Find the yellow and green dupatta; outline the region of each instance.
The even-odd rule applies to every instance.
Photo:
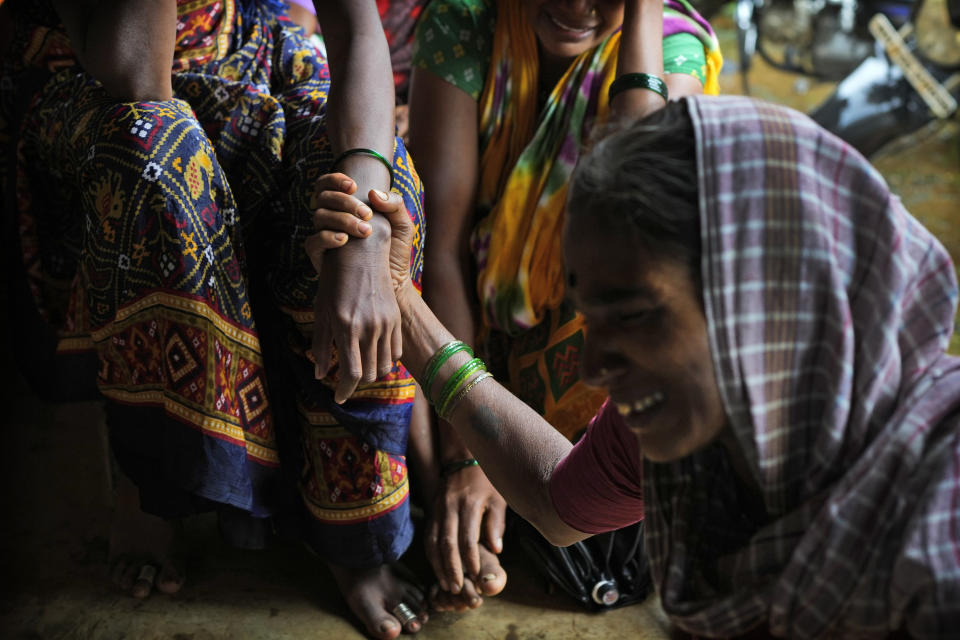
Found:
[[[595,48],[577,57],[553,89],[539,117],[537,113],[538,54],[536,36],[527,21],[521,3],[499,0],[491,63],[480,101],[481,163],[478,208],[482,216],[471,240],[478,267],[477,289],[482,311],[482,335],[500,332],[509,336],[509,352],[506,356],[510,388],[568,437],[584,426],[603,401],[606,393],[587,387],[579,381],[578,365],[584,325],[580,316],[563,307],[562,248],[563,211],[568,181],[588,129],[604,122],[608,113],[607,91],[615,76],[620,36],[619,30]],[[705,93],[718,93],[717,76],[722,62],[717,41],[709,25],[683,0],[665,0],[664,36],[686,31],[703,41],[706,57]]]

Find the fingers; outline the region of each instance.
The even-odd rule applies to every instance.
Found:
[[[346,243],[347,239],[347,235],[343,233],[322,231],[307,237],[304,242],[304,249],[308,256],[314,269],[317,273],[321,273],[322,269],[323,256],[326,250],[336,248]]]
[[[393,352],[393,336],[394,330],[389,333],[381,336],[378,344],[377,355],[377,366],[374,380],[385,377],[393,370],[394,361],[398,358]]]
[[[445,592],[449,590],[449,586],[446,580],[443,562],[441,556],[439,541],[439,523],[438,518],[434,517],[429,519],[426,529],[424,542],[425,552],[429,563],[441,587]]]
[[[391,337],[391,347],[393,360],[398,361],[402,359],[402,325],[398,323],[394,328]],[[391,370],[392,368],[392,362],[391,364]]]
[[[339,232],[343,232],[355,237],[362,238],[367,237],[372,232],[372,228],[368,222],[348,212],[329,208],[317,208],[312,215],[314,229],[322,231]]]
[[[317,295],[314,302],[314,318],[312,348],[313,357],[315,368],[315,378],[319,380],[324,378],[329,371],[332,355],[332,335],[328,316],[321,301],[321,297]]]
[[[343,404],[354,392],[363,376],[362,362],[359,343],[357,339],[349,336],[345,339],[337,341],[338,353],[340,359],[339,368],[339,381],[335,393],[334,399],[337,404]]]
[[[500,502],[489,505],[485,514],[483,527],[484,533],[484,541],[486,545],[493,553],[498,554],[502,552],[503,548],[503,542],[502,538],[505,530],[505,514],[506,512],[505,503]]]
[[[369,206],[353,196],[357,189],[356,183],[343,173],[335,173],[322,176],[317,182],[318,190],[312,200],[311,204],[315,210],[313,216],[314,229],[318,232],[306,240],[305,247],[315,269],[319,272],[323,251],[339,247],[346,243],[350,236],[365,238],[372,232],[372,228],[367,222],[374,214]]]
[[[352,195],[356,192],[357,186],[355,182],[346,174],[339,172],[334,172],[323,175],[316,181],[316,192],[321,193],[325,191],[338,191],[348,195]]]
[[[456,594],[441,589],[438,585],[434,585],[430,592],[430,602],[434,609],[438,611],[454,611],[460,613],[479,607],[483,601],[479,592],[471,580],[467,578],[460,593]]]
[[[459,594],[463,584],[463,572],[460,554],[459,541],[459,515],[456,509],[448,509],[440,530],[440,555],[443,566],[443,574],[444,578],[441,582],[446,584],[446,589],[454,594]]]
[[[387,216],[393,222],[392,217],[397,215],[402,212],[405,217],[409,220],[402,198],[397,192],[385,192],[375,189],[371,189],[368,194],[371,207],[378,212]]]
[[[478,576],[480,569],[479,544],[481,522],[483,515],[483,507],[469,499],[463,506],[459,531],[460,538],[459,543],[460,551],[463,562],[463,571],[474,579]]]
[[[358,220],[367,221],[372,217],[373,212],[369,206],[354,196],[345,194],[338,191],[322,191],[316,196],[314,211],[324,210],[322,209],[349,214]]]

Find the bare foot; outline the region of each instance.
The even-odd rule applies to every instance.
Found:
[[[138,489],[126,476],[117,472],[117,500],[111,529],[108,561],[111,578],[122,590],[130,592],[135,598],[147,598],[154,588],[165,594],[173,594],[179,591],[183,584],[185,575],[178,547],[181,526],[179,521],[170,521],[144,513],[140,508]]]
[[[441,589],[436,584],[430,591],[430,603],[438,611],[452,611],[461,612],[479,607],[483,601],[482,596],[493,596],[499,594],[505,586],[507,581],[507,574],[500,564],[498,556],[490,551],[484,545],[479,546],[481,569],[480,574],[476,579],[464,578],[464,583],[459,593],[455,594]]]
[[[403,631],[409,633],[417,633],[428,619],[424,595],[415,585],[399,576],[393,567],[386,565],[364,570],[357,570],[329,564],[329,567],[335,578],[342,594],[353,613],[361,620],[372,637],[384,640],[393,640]],[[402,627],[400,621],[392,612],[399,603],[405,603],[417,617]]]

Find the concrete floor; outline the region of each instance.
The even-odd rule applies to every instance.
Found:
[[[239,551],[222,546],[213,519],[197,518],[187,524],[187,538],[191,549],[189,583],[177,597],[157,596],[139,602],[117,591],[109,581],[106,565],[110,494],[102,431],[102,412],[96,402],[45,406],[34,398],[21,380],[14,379],[3,397],[9,410],[0,460],[0,480],[5,488],[0,508],[5,517],[0,540],[0,638],[51,639],[64,638],[198,640],[229,638],[363,638],[324,566],[298,545],[281,544],[262,552]],[[547,596],[546,585],[517,553],[506,553],[510,584],[502,597],[487,599],[482,609],[465,614],[435,614],[420,636],[428,638],[666,638],[667,624],[653,601],[596,616],[585,613],[563,595]],[[410,564],[422,576],[428,575],[416,541]]]
[[[33,396],[14,370],[6,349],[0,356],[0,365],[6,372],[0,395],[4,409],[3,445],[0,449],[0,481],[4,487],[0,501],[0,638],[49,639],[63,638],[201,640],[212,638],[363,638],[325,568],[299,547],[282,545],[264,552],[235,551],[220,544],[213,521],[202,518],[188,524],[187,535],[193,549],[188,584],[177,597],[156,596],[139,602],[115,591],[106,573],[107,535],[111,501],[100,407],[93,403],[46,406]],[[435,614],[419,637],[434,638],[572,639],[577,638],[669,638],[670,628],[653,597],[643,604],[595,615],[585,613],[562,594],[549,594],[545,584],[518,551],[507,548],[504,560],[511,577],[502,596],[488,599],[481,609],[465,614]],[[960,199],[960,122],[934,124],[911,139],[881,152],[873,159],[910,210],[943,240],[960,264],[960,225],[956,206]],[[750,74],[755,94],[807,110],[829,93],[830,86],[804,83],[759,65]],[[416,541],[408,564],[423,576],[428,575]],[[736,66],[729,29],[721,33],[730,71]],[[722,82],[726,94],[739,91],[739,78],[728,71]],[[960,354],[960,332],[951,351]],[[6,320],[1,318],[0,334],[6,334]]]

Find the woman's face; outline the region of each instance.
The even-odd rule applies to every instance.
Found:
[[[564,238],[564,249],[568,294],[587,321],[587,332],[581,360],[581,376],[589,384],[608,388],[611,400],[639,440],[643,455],[656,463],[678,460],[716,439],[727,423],[715,378],[702,305],[688,266],[679,260],[656,258],[638,247],[628,223],[602,214],[569,216]]]
[[[535,32],[542,48],[546,54],[557,59],[566,60],[571,59],[597,45],[620,26],[623,20],[624,0],[524,0],[527,17]]]

